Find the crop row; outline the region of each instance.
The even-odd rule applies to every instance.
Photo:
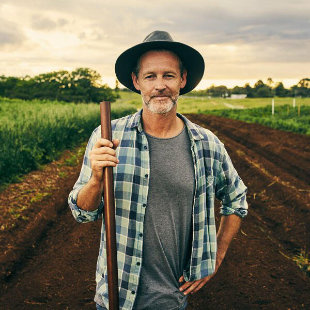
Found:
[[[310,105],[299,106],[293,107],[289,105],[283,105],[281,106],[277,106],[274,112],[274,115],[272,115],[272,110],[271,106],[267,106],[258,108],[246,109],[237,109],[215,110],[209,110],[203,111],[203,113],[216,115],[234,119],[240,120],[251,123],[257,123],[276,129],[310,135]]]
[[[7,183],[15,180],[21,175],[39,167],[40,165],[56,159],[63,150],[73,147],[88,139],[93,129],[100,124],[99,104],[77,104],[53,102],[11,100],[0,98],[0,184]],[[112,118],[116,118],[134,112],[133,108],[125,105],[112,108]]]

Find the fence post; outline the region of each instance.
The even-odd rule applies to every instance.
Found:
[[[274,102],[274,97],[272,100],[272,117],[274,114],[274,107],[275,103]]]

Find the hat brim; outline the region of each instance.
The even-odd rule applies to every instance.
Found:
[[[204,59],[198,51],[187,45],[179,42],[169,41],[153,41],[149,42],[143,42],[127,50],[120,55],[116,61],[115,66],[115,72],[118,79],[124,86],[137,93],[141,93],[133,85],[131,74],[132,73],[138,59],[141,55],[150,50],[163,49],[171,50],[172,51],[179,56],[183,64],[187,71],[187,82],[184,88],[180,89],[180,95],[187,93],[195,88],[203,77],[205,66]]]

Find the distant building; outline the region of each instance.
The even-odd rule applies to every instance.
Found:
[[[244,99],[248,96],[245,94],[231,94],[230,100],[231,99]]]

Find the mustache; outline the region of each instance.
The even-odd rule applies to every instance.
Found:
[[[158,97],[171,97],[171,94],[169,93],[159,93],[157,94],[151,95],[151,98]]]

